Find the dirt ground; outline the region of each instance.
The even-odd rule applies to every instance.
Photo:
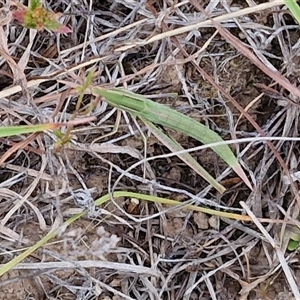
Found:
[[[289,251],[287,247],[291,232],[297,233],[297,228],[289,223],[274,221],[296,219],[299,213],[296,196],[298,189],[299,142],[287,139],[272,141],[294,181],[293,185],[267,142],[252,139],[261,135],[227,95],[231,95],[269,137],[299,137],[299,99],[268,76],[243,53],[216,31],[215,24],[207,23],[184,30],[187,26],[235,12],[243,12],[243,8],[268,1],[128,1],[84,1],[46,0],[45,5],[50,11],[63,13],[59,21],[73,29],[70,34],[58,34],[45,30],[37,32],[24,28],[15,20],[2,26],[1,20],[11,1],[1,1],[0,28],[0,126],[69,121],[74,115],[95,116],[94,120],[87,124],[74,127],[70,140],[61,147],[57,146],[58,136],[51,131],[40,133],[0,138],[0,265],[4,265],[42,239],[54,228],[59,228],[57,234],[0,277],[0,300],[20,299],[105,300],[131,299],[146,300],[166,299],[170,300],[227,299],[271,300],[297,299],[293,286],[300,287],[299,250]],[[123,87],[169,106],[214,130],[225,140],[247,138],[244,142],[231,145],[253,187],[253,192],[210,148],[191,152],[192,157],[227,189],[223,194],[217,193],[207,182],[175,155],[169,157],[170,150],[149,131],[141,121],[108,105],[86,92],[78,109],[79,93],[75,86],[82,85],[92,69],[94,73],[93,84],[106,87]],[[259,59],[261,63],[299,87],[299,25],[282,5],[237,15],[222,21],[222,26]],[[251,212],[259,223],[238,221],[192,210],[182,206],[176,208],[131,197],[116,197],[96,208],[93,201],[112,191],[124,191],[152,195],[245,215]],[[186,149],[201,146],[200,142],[172,129],[159,127]],[[69,226],[62,226],[62,222],[83,210],[88,211]],[[11,63],[3,51],[17,64],[25,76],[17,78]],[[205,72],[219,87],[213,86],[201,71]],[[138,164],[144,157],[151,158],[147,162]],[[274,220],[260,223],[257,218]],[[197,3],[206,10],[200,12]],[[179,33],[168,34],[177,28]],[[244,203],[249,212],[240,207]]]

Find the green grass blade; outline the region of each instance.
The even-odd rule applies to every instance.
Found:
[[[286,5],[299,24],[300,24],[300,8],[296,1],[297,0],[284,0],[285,5]]]
[[[177,155],[178,157],[194,170],[218,191],[218,192],[223,193],[226,189],[220,184],[202,167],[200,165],[189,153],[183,153]],[[180,151],[185,149],[178,143],[165,134],[158,128],[152,123],[142,119],[142,120],[156,137],[159,140],[167,147],[168,147],[170,151],[175,152]]]
[[[6,137],[23,134],[30,133],[40,132],[48,130],[53,130],[58,128],[62,126],[73,126],[92,121],[96,118],[94,117],[85,117],[83,118],[77,119],[66,122],[60,123],[50,123],[31,125],[9,126],[0,126],[0,137]]]
[[[72,216],[63,223],[59,228],[52,230],[38,242],[8,262],[0,266],[0,277],[4,274],[10,270],[23,260],[32,254],[36,250],[44,245],[50,240],[55,237],[58,233],[66,230],[68,226],[83,216],[88,212],[84,210],[84,212],[76,214]],[[113,195],[107,194],[99,198],[95,201],[95,205],[98,206],[108,201],[112,198],[125,197],[136,198],[142,200],[149,201],[166,205],[174,206],[178,205],[182,205],[183,203],[173,200],[159,197],[137,193],[124,191],[119,191],[112,194]],[[231,213],[219,211],[207,208],[200,207],[195,205],[184,205],[184,208],[209,214],[214,215],[221,217],[244,221],[252,221],[250,217],[242,215]]]
[[[0,127],[0,137],[6,137],[15,135],[19,135],[23,134],[30,133],[38,132],[56,128],[59,126],[56,124],[49,124],[26,125],[18,126],[6,126]]]
[[[155,124],[158,124],[172,129],[187,135],[199,141],[204,144],[208,144],[218,142],[222,142],[223,140],[219,135],[202,124],[187,116],[167,106],[150,100],[141,95],[136,94],[122,89],[113,89],[109,90],[94,88],[93,91],[94,94],[103,96],[106,100],[111,105],[127,111],[135,116],[139,117]],[[222,145],[213,147],[212,150],[222,158],[242,179],[248,186],[251,190],[252,187],[246,175],[238,162],[238,161],[228,145]]]

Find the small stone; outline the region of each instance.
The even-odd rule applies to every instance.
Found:
[[[194,212],[193,218],[194,216],[194,221],[196,224],[199,230],[200,229],[208,229],[209,227],[208,219],[207,215],[201,212],[196,212],[195,214]]]
[[[211,228],[218,230],[219,228],[219,217],[217,216],[211,216],[208,221],[209,224]]]

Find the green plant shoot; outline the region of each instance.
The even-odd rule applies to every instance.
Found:
[[[58,22],[60,15],[49,11],[44,8],[39,0],[31,0],[28,8],[22,4],[18,4],[18,8],[13,12],[12,16],[26,28],[30,28],[38,30],[48,29],[49,30],[60,33],[70,33],[71,29],[63,25]]]

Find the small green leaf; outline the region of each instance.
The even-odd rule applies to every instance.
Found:
[[[296,241],[292,239],[291,238],[288,244],[288,247],[287,247],[289,251],[295,251],[299,246],[300,242],[298,241]]]

